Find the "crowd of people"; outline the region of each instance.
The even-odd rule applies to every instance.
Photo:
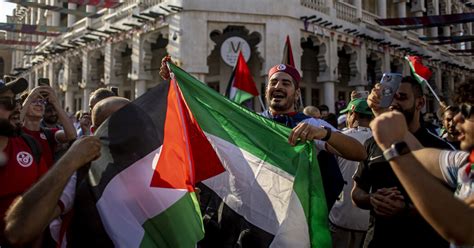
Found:
[[[404,77],[389,108],[380,107],[383,87],[377,83],[367,96],[354,91],[348,104],[341,98],[336,104],[338,113],[330,113],[327,106],[310,106],[299,110],[300,87],[301,77],[297,69],[289,65],[278,64],[269,70],[265,91],[266,109],[260,115],[293,129],[288,138],[289,145],[314,140],[329,214],[328,221],[334,247],[438,247],[461,246],[474,247],[474,146],[474,82],[467,82],[459,85],[454,101],[457,105],[443,106],[440,114],[422,114],[426,101],[423,87],[410,76]],[[113,243],[105,231],[93,199],[86,177],[90,162],[100,155],[101,143],[92,133],[111,115],[130,102],[103,87],[90,95],[90,109],[71,115],[61,108],[56,93],[50,86],[43,85],[25,93],[29,83],[21,78],[0,81],[0,237],[0,247],[113,247]],[[219,197],[203,185],[197,184],[206,234],[197,247],[269,247],[273,237],[253,225],[226,206]],[[165,80],[171,77],[165,63],[172,60],[165,56],[159,73]],[[440,127],[434,120],[438,115],[442,120]]]

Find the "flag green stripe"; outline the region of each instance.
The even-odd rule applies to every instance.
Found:
[[[237,89],[236,90],[235,95],[232,100],[237,103],[240,104],[241,104],[246,101],[253,98],[254,96],[251,94],[243,90]]]
[[[316,157],[316,150],[313,145],[309,155],[305,155],[301,154],[301,156],[308,156],[316,160],[316,163],[309,163],[309,166],[300,166],[296,175],[293,188],[299,199],[307,217],[310,241],[311,243],[311,247],[332,247],[332,242],[328,226],[328,215],[329,215],[326,203],[322,180]]]
[[[197,242],[204,237],[204,233],[198,201],[194,192],[188,192],[174,204],[164,211],[151,219],[147,220],[143,225],[145,233],[140,245],[141,248],[158,247],[167,247],[171,248],[176,247],[195,247]]]

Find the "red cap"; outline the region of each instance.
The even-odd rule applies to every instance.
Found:
[[[278,72],[284,72],[288,74],[292,77],[295,82],[295,88],[299,88],[299,82],[301,81],[301,77],[297,69],[294,67],[290,65],[286,64],[278,64],[271,68],[268,73],[268,77],[271,78],[272,75]]]

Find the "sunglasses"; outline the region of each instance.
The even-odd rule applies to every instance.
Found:
[[[16,107],[16,100],[14,98],[8,97],[4,97],[0,98],[0,105],[3,105],[5,109],[5,110],[10,111],[14,110]]]
[[[31,104],[39,106],[39,105],[43,105],[44,106],[48,103],[47,100],[41,99],[35,99],[37,100],[33,100],[31,103]]]
[[[469,119],[473,113],[474,110],[473,109],[472,105],[471,105],[467,103],[463,103],[459,105],[459,108],[460,112],[464,119]]]

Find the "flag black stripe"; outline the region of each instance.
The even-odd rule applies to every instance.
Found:
[[[92,189],[97,200],[101,197],[104,190],[108,183],[118,174],[137,161],[141,159],[162,145],[167,107],[167,98],[169,86],[169,82],[160,84],[149,91],[142,96],[113,114],[108,120],[107,128],[100,128],[95,135],[101,139],[104,144],[108,144],[110,154],[105,154],[102,150],[101,158],[92,163],[89,173],[89,181],[92,186]],[[103,161],[104,157],[108,163]],[[108,155],[110,159],[106,159]]]

